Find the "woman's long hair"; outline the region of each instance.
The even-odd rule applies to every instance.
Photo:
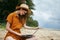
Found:
[[[27,19],[31,14],[31,10],[29,9],[27,13],[24,14],[26,15],[22,15],[18,14],[19,18],[19,20],[23,20],[21,19],[27,20]],[[19,10],[20,6],[19,8],[20,4],[19,3],[16,7],[16,10]]]

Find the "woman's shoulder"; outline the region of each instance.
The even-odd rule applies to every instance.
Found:
[[[8,15],[9,16],[13,16],[17,13],[13,12]]]

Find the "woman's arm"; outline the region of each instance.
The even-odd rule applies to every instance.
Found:
[[[38,27],[30,27],[26,25],[26,22],[24,25],[24,28],[29,29],[35,30],[40,28]]]
[[[21,34],[14,31],[10,28],[10,23],[8,22],[7,21],[6,28],[8,31],[17,35],[20,36]]]

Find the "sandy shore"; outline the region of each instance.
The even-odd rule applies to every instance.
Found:
[[[60,31],[54,30],[44,29],[42,28],[37,30],[30,30],[22,28],[21,31],[22,34],[32,34],[36,31],[37,32],[33,35],[35,36],[34,39],[33,39],[33,38],[28,39],[26,40],[35,40],[36,39],[37,40],[60,40]],[[7,31],[5,30],[0,29],[0,40],[4,40],[3,39]]]

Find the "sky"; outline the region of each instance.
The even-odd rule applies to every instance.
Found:
[[[34,8],[37,10],[32,10],[34,14],[33,19],[38,21],[39,25],[39,27],[46,28],[56,29],[60,29],[60,0],[32,0],[35,5]]]

